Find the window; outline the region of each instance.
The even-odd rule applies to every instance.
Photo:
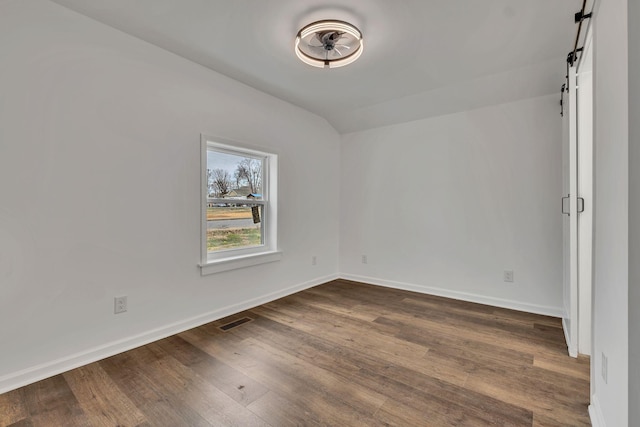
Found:
[[[243,147],[235,143],[202,135],[202,251],[201,269],[203,275],[279,260],[282,255],[277,249],[277,155]]]

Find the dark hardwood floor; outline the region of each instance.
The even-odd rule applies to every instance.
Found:
[[[590,426],[587,410],[589,398],[589,358],[569,359],[559,319],[340,280],[325,284],[227,318],[0,395],[0,426],[25,426],[490,426]],[[225,332],[220,326],[245,317],[253,319]]]

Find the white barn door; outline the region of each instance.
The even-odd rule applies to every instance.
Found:
[[[577,357],[578,351],[578,241],[577,170],[577,113],[576,80],[576,67],[570,67],[568,77],[568,92],[564,94],[563,137],[562,153],[563,157],[563,192],[562,203],[563,225],[563,265],[564,269],[563,288],[564,303],[563,326],[568,347],[569,353],[572,357]]]
[[[578,353],[591,355],[592,313],[592,258],[593,236],[593,70],[592,37],[588,31],[583,52],[577,65],[569,69],[568,91],[565,95],[563,123],[563,191],[562,207],[563,219],[563,260],[564,272],[563,287],[564,305],[563,326],[570,356],[577,357]]]
[[[578,228],[578,352],[582,354],[591,355],[592,316],[592,295],[593,291],[592,270],[593,242],[593,57],[591,32],[589,31],[586,38],[583,52],[577,70],[577,152],[578,196],[583,203],[579,203]]]

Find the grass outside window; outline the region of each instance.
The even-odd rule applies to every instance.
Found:
[[[246,225],[252,221],[253,216],[250,205],[245,207],[207,207],[207,251],[218,251],[238,248],[258,246],[262,244],[262,237],[260,224]]]

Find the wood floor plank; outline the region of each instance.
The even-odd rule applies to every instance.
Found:
[[[421,409],[417,410],[413,407],[406,404],[395,402],[388,402],[376,413],[376,417],[382,421],[385,425],[401,427],[408,426],[441,427],[451,426],[462,427],[473,427],[489,425],[486,421],[468,415],[463,411],[457,408],[450,407],[436,409],[429,407],[434,405],[423,405]],[[516,425],[509,426],[516,427]]]
[[[523,408],[528,408],[545,419],[551,420],[573,426],[589,425],[587,408],[588,404],[587,394],[583,390],[579,390],[570,396],[550,390],[544,388],[545,384],[538,384],[533,388],[526,384],[518,385],[519,381],[528,380],[523,374],[512,378],[501,378],[493,376],[489,377],[488,376],[471,376],[467,382],[466,387],[477,392]]]
[[[158,359],[147,348],[141,347],[130,351],[104,360],[99,362],[101,366],[111,377],[121,390],[125,391],[130,399],[143,414],[150,424],[156,426],[175,426],[179,425],[200,426],[212,426],[203,417],[190,408],[186,406],[180,401],[173,399],[173,394],[162,385],[147,377],[141,368]]]
[[[562,331],[556,328],[544,327],[540,324],[538,328],[534,323],[527,325],[519,323],[511,323],[488,316],[481,316],[456,312],[449,312],[448,307],[434,308],[426,311],[421,309],[422,305],[416,305],[408,302],[403,308],[403,315],[417,317],[421,319],[433,321],[454,327],[463,328],[468,331],[480,334],[489,335],[496,338],[503,338],[515,344],[522,343],[530,343],[541,344],[563,350],[563,343],[558,339],[563,337]]]
[[[375,320],[376,323],[385,324],[394,324],[399,326],[398,338],[424,345],[432,351],[437,350],[442,353],[449,354],[455,357],[462,357],[489,365],[532,365],[534,359],[533,354],[509,348],[505,348],[496,343],[488,342],[480,337],[476,337],[472,334],[453,334],[446,330],[431,329],[427,330],[415,327],[410,318],[392,320],[387,317],[382,317]]]
[[[338,346],[331,340],[293,328],[288,325],[279,323],[271,319],[258,316],[250,331],[237,331],[238,335],[246,338],[250,337],[273,345],[286,350],[297,357],[324,369],[331,371],[353,381],[358,379],[354,376],[364,367],[372,370],[381,369],[391,364],[387,358],[371,352],[364,352],[357,348]],[[377,388],[373,385],[372,389]]]
[[[422,315],[428,313],[430,318],[445,321],[452,319],[472,325],[481,325],[492,329],[496,329],[533,339],[546,339],[557,343],[557,338],[563,334],[560,323],[551,325],[542,318],[529,318],[523,319],[518,316],[511,319],[503,314],[499,315],[495,308],[488,312],[484,310],[470,310],[468,306],[464,306],[459,303],[455,306],[443,305],[440,301],[420,300],[413,298],[407,298],[403,300],[405,312],[410,313],[415,312]]]
[[[367,376],[384,387],[388,395],[394,397],[386,402],[400,403],[412,407],[416,410],[430,413],[432,422],[438,417],[451,417],[452,421],[447,423],[442,418],[439,424],[444,426],[455,425],[460,419],[475,420],[476,425],[531,425],[532,415],[531,411],[450,383],[426,375],[412,374],[408,371],[391,366],[384,370],[376,371],[369,371],[363,370],[360,375]]]
[[[458,337],[469,340],[477,341],[502,347],[506,350],[520,352],[530,354],[536,353],[543,354],[547,353],[556,355],[566,352],[566,345],[561,341],[550,344],[544,340],[532,340],[507,332],[494,328],[488,329],[478,325],[470,324],[461,322],[454,319],[447,319],[446,322],[430,319],[423,315],[412,315],[402,312],[398,312],[384,317],[388,319],[403,321],[407,324],[411,324],[415,328],[426,331]]]
[[[333,281],[321,286],[306,290],[305,292],[321,293],[325,295],[329,295],[345,303],[349,303],[353,306],[358,305],[381,308],[385,307],[393,311],[397,310],[405,298],[412,297],[415,293],[398,289],[386,288],[379,286],[369,285],[340,279]]]
[[[380,315],[382,308],[376,307],[377,316],[373,317],[371,312],[366,312],[366,306],[362,305],[353,307],[348,310],[334,309],[327,305],[323,306],[307,299],[308,294],[290,295],[285,301],[280,300],[269,303],[260,308],[272,309],[282,313],[286,313],[295,319],[307,321],[309,326],[319,328],[323,328],[331,325],[334,327],[344,327],[348,325],[375,333],[387,333],[391,335],[396,332],[395,328],[374,327],[370,322]]]
[[[294,366],[304,372],[303,378],[313,378],[314,388],[318,389],[325,390],[327,395],[339,397],[348,396],[352,407],[359,409],[364,413],[373,413],[386,401],[386,397],[377,391],[369,388],[361,387],[353,381],[334,374],[332,369],[326,369],[319,367],[313,363],[304,360],[265,342],[261,342],[254,338],[245,339],[245,342],[249,348],[258,350],[257,357],[269,358],[270,361],[280,364],[283,368],[287,366]]]
[[[0,396],[0,426],[24,427],[129,425],[139,427],[162,426],[248,426],[271,427],[308,426],[435,426],[497,426],[522,427],[589,426],[589,358],[569,358],[559,319],[344,280],[336,280],[106,359],[4,394]],[[224,332],[219,327],[245,317],[252,319]]]
[[[282,314],[289,316],[285,323],[295,328],[327,339],[338,345],[350,348],[356,348],[364,352],[383,355],[390,360],[401,361],[407,364],[413,363],[417,357],[424,355],[428,351],[427,347],[396,338],[391,331],[387,333],[369,322],[365,322],[339,315],[316,311],[308,308],[301,310],[278,305],[270,303],[253,311],[265,317],[280,321],[283,319]]]
[[[430,375],[421,376],[414,370],[410,370],[384,363],[375,364],[370,359],[365,362],[370,370],[380,373],[395,380],[402,379],[404,383],[414,385],[418,390],[425,387],[424,381],[418,382],[422,377],[432,380],[428,387],[436,389],[439,396],[446,394],[442,387],[434,387],[433,378],[440,378],[444,381],[453,382],[452,378],[457,374],[454,370],[449,370],[448,375],[441,375],[431,370],[433,363],[424,364]],[[287,334],[283,332],[269,334],[269,331],[277,330],[277,326],[269,325],[254,335],[269,341],[273,341],[278,347],[289,348],[292,344],[277,338]],[[340,372],[340,360],[363,360],[362,353],[346,353],[341,349],[340,358],[330,355],[328,363],[333,365],[334,370]],[[316,344],[308,352],[315,364],[322,364],[322,356],[327,350]],[[303,338],[297,337],[293,342],[297,343],[299,355],[305,352],[305,348],[300,343],[309,342]],[[372,388],[380,388],[384,381],[380,376],[376,381],[370,382],[366,385]],[[363,384],[362,375],[356,375],[347,370],[346,372],[353,380]],[[454,389],[456,391],[449,391],[449,395],[457,399],[464,390]],[[524,423],[531,422],[531,415],[525,410]],[[257,319],[253,327],[260,327],[264,322]],[[495,402],[492,405],[494,413],[498,413]],[[514,412],[514,407],[509,407],[506,412]],[[394,390],[390,395],[397,395],[399,390]],[[414,395],[416,391],[412,390],[407,394]],[[469,407],[474,406],[468,402],[464,403]],[[289,327],[283,324],[280,329]],[[245,333],[252,334],[252,330]],[[476,395],[474,399],[479,402]],[[465,380],[467,375],[463,373]],[[514,421],[510,418],[509,423]]]
[[[308,406],[302,402],[296,402],[290,399],[280,396],[273,391],[270,391],[250,404],[248,408],[275,427],[297,427],[302,426],[311,427],[331,425],[331,419],[319,413],[312,412]]]
[[[29,418],[29,413],[26,407],[23,394],[23,389],[22,388],[4,394],[0,394],[0,426],[7,426]]]
[[[588,417],[581,415],[576,416],[571,422],[571,424],[567,424],[567,420],[569,419],[566,414],[559,416],[547,416],[536,413],[534,416],[533,427],[565,427],[569,426],[576,427],[589,427],[592,425]]]
[[[580,356],[577,358],[572,358],[568,359],[560,355],[555,355],[546,354],[542,355],[536,355],[534,359],[533,365],[542,369],[567,375],[580,379],[588,383],[590,375],[589,368],[589,358],[584,356]]]
[[[34,425],[31,419],[27,418],[28,419],[23,419],[15,423],[11,424],[10,424],[6,427],[34,427]],[[4,426],[5,425],[1,424],[0,425]]]
[[[277,394],[305,407],[317,419],[324,419],[330,416],[332,421],[329,425],[348,425],[366,419],[374,426],[373,420],[366,418],[374,413],[385,398],[374,391],[361,389],[331,373],[277,349],[250,339],[234,344],[229,340],[223,347],[207,341],[197,329],[183,333],[187,340],[216,355],[227,363],[236,365],[247,375],[271,387]]]
[[[117,425],[124,425],[137,426],[146,421],[144,415],[137,409],[135,405],[115,384],[98,364],[92,364],[67,372],[63,375],[84,411],[91,420],[91,424],[97,427],[102,426],[107,427]]]
[[[26,406],[28,409],[30,417],[28,420],[32,425],[38,427],[42,426],[45,427],[61,425],[82,427],[91,425],[90,421],[85,415],[78,402],[62,375],[58,375],[41,381],[30,386],[24,394]]]
[[[461,400],[465,407],[470,408],[482,403],[481,396],[474,395],[469,399],[459,399],[466,391],[460,387],[450,387],[447,383],[456,383],[454,371],[450,371],[450,375],[428,375],[435,373],[429,368],[426,374],[391,364],[384,360],[378,360],[366,355],[342,349],[338,352],[334,350],[336,346],[325,345],[309,334],[304,338],[300,332],[288,341],[279,337],[289,337],[290,333],[282,330],[289,327],[285,325],[278,326],[268,319],[257,319],[251,328],[261,328],[257,331],[246,330],[243,336],[255,335],[259,339],[263,339],[276,345],[280,348],[285,348],[296,352],[297,356],[338,373],[363,386],[384,391],[386,395],[402,395],[415,396],[421,390],[428,389],[433,390],[437,400],[447,395],[448,400],[445,406],[449,407],[457,401]],[[504,413],[511,414],[519,409],[490,400],[491,413],[494,414],[493,423],[500,419]],[[529,411],[524,411],[518,422],[531,422],[531,415]],[[379,373],[380,376],[363,375],[366,366],[366,371]],[[509,416],[506,425],[513,422],[513,416]],[[434,400],[434,396],[426,396],[425,399]],[[386,381],[383,376],[394,380],[391,382]],[[353,360],[357,361],[357,365],[351,364]],[[468,374],[464,374],[465,380]]]
[[[270,427],[267,423],[226,394],[208,382],[191,369],[183,365],[172,356],[168,354],[147,365],[140,366],[141,370],[153,381],[159,384],[170,394],[170,399],[192,409],[196,413],[213,426],[263,427]],[[164,352],[156,342],[147,347],[153,351]]]
[[[314,287],[301,292],[292,297],[300,296],[299,301],[305,304],[312,305],[325,310],[334,312],[349,317],[366,321],[372,321],[376,318],[388,312],[390,313],[394,310],[377,304],[368,304],[359,299],[345,298],[341,295],[336,295],[335,291],[328,291],[321,287]]]
[[[421,418],[424,424],[443,426],[481,426],[488,425],[531,426],[532,413],[510,405],[506,405],[499,400],[491,399],[439,381],[422,378],[430,386],[422,389],[416,389],[405,385],[404,381],[399,381],[386,375],[379,379],[380,374],[376,372],[363,372],[363,375],[369,375],[383,383],[393,392],[394,398],[387,401],[380,410],[394,415],[402,419],[409,414],[412,419]],[[403,425],[422,425],[422,424],[404,424]],[[375,415],[380,416],[380,411]]]
[[[177,336],[173,336],[160,341],[157,344],[178,361],[243,406],[248,405],[269,391],[266,387],[249,377]]]

